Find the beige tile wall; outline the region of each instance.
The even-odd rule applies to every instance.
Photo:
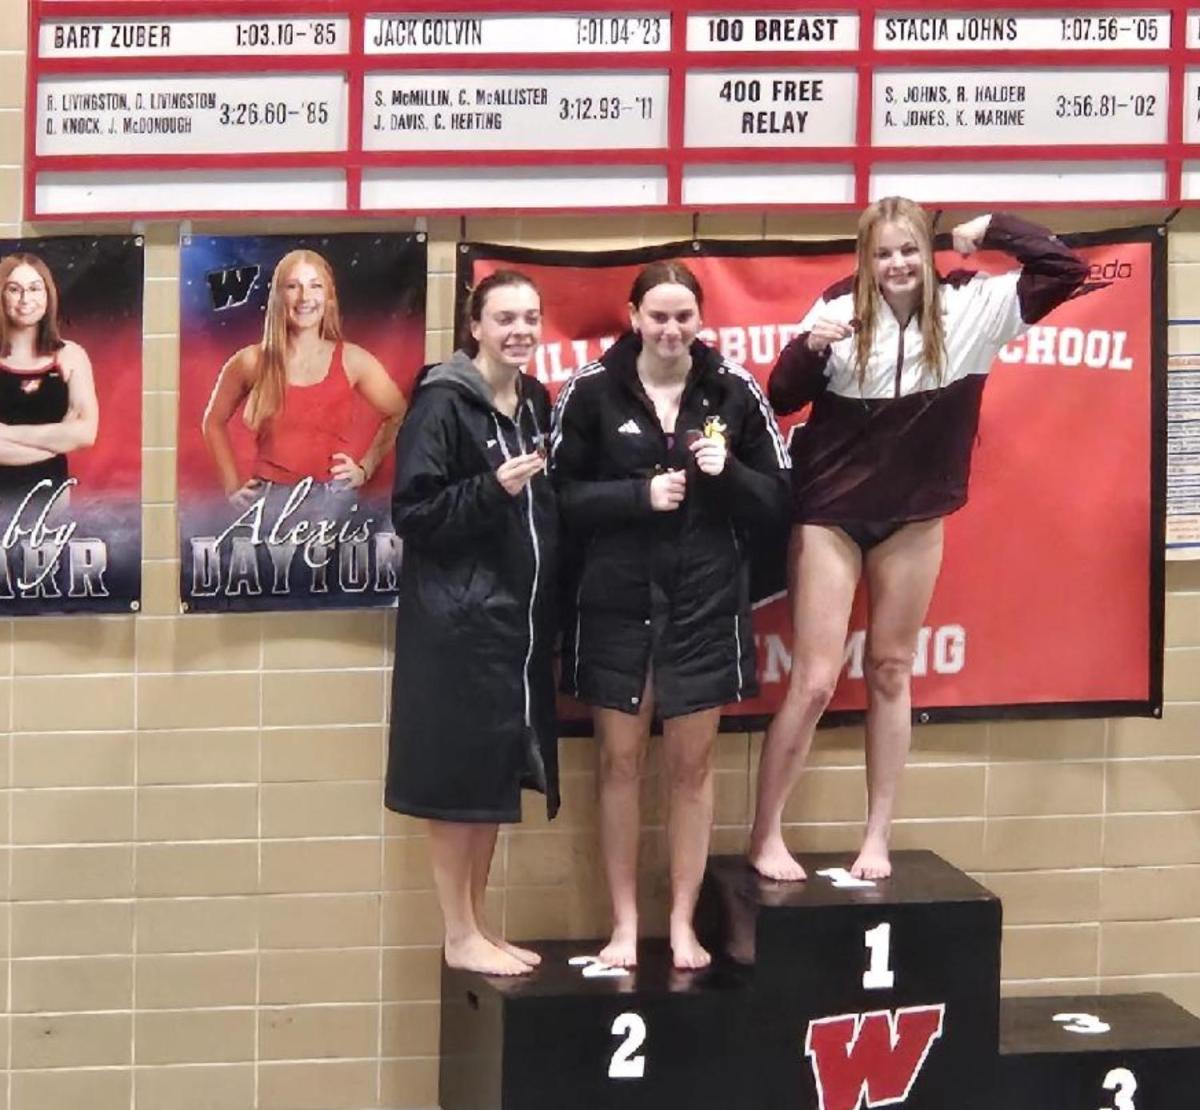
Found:
[[[178,616],[174,496],[178,226],[152,223],[147,230],[144,493],[145,559],[144,612],[136,618],[0,621],[0,827],[8,831],[0,867],[3,966],[0,1050],[9,1078],[0,1082],[0,1110],[250,1110],[431,1106],[435,1104],[439,922],[420,823],[383,813],[379,803],[392,621],[388,615]],[[896,837],[900,846],[931,846],[990,885],[1005,898],[1004,974],[1008,991],[1161,989],[1200,1012],[1200,564],[1171,566],[1168,575],[1167,710],[1163,721],[1096,721],[920,728]],[[593,765],[589,743],[564,744],[564,815],[550,827],[537,814],[502,837],[493,879],[492,910],[513,937],[597,934],[605,919],[594,832]],[[850,849],[861,811],[861,739],[853,729],[823,733],[813,767],[789,812],[797,847]],[[467,220],[469,238],[598,248],[690,236],[690,218]],[[20,181],[24,3],[4,0],[0,32],[0,236],[65,230],[22,227]],[[759,737],[721,739],[716,847],[742,848]],[[447,353],[457,220],[431,220],[429,356]],[[1171,313],[1200,317],[1200,214],[1180,216],[1171,239]],[[743,236],[847,233],[849,221],[773,216],[705,217],[700,234]],[[663,924],[663,829],[653,773],[648,782],[645,876],[651,922]],[[1162,214],[1110,212],[1055,220],[1060,227],[1101,226]]]

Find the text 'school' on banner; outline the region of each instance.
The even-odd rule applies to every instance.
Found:
[[[1085,290],[1000,351],[986,387],[967,506],[948,519],[942,572],[915,654],[914,709],[921,720],[1153,714],[1161,708],[1163,577],[1165,250],[1157,227],[1065,236],[1088,260],[1092,271]],[[555,392],[581,365],[594,358],[628,325],[627,296],[637,269],[653,259],[680,257],[694,269],[705,292],[703,338],[752,371],[764,386],[780,349],[798,332],[797,323],[822,292],[854,269],[853,243],[710,241],[601,253],[543,251],[474,244],[460,252],[459,299],[473,281],[504,265],[527,271],[542,289],[546,324],[533,372]],[[790,670],[791,626],[785,597],[776,596],[757,606],[755,627],[762,695],[726,709],[725,728],[758,727],[779,706]],[[864,707],[865,598],[860,593],[850,624],[842,677],[826,721],[852,720]],[[998,274],[1017,264],[1002,254],[981,253],[968,261],[970,268]],[[960,255],[943,248],[937,259],[941,272],[964,266]]]
[[[0,325],[0,612],[8,615],[127,611],[139,607],[141,580],[141,466],[143,245],[140,237],[76,237],[0,240],[0,280],[4,311]]]
[[[389,519],[394,440],[404,402],[424,355],[426,246],[424,235],[346,234],[321,236],[189,237],[182,244],[180,429],[178,466],[181,545],[181,601],[191,611],[344,608],[389,605],[395,600],[400,548]]]

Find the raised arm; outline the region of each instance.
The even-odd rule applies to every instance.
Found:
[[[767,394],[774,412],[784,415],[797,411],[813,401],[824,391],[827,383],[827,369],[831,344],[853,334],[849,324],[837,318],[830,306],[831,294],[841,291],[844,282],[828,291],[816,301],[799,325],[801,331],[783,349],[769,377]]]
[[[1082,258],[1044,227],[1007,213],[994,213],[960,225],[952,232],[955,247],[961,254],[968,255],[977,249],[993,249],[1012,255],[1021,266],[1014,279],[1005,274],[984,283],[985,296],[993,302],[992,323],[998,339],[1013,338],[1023,326],[1037,322],[1059,305],[1071,298],[1087,279],[1088,267]],[[1011,286],[1004,280],[1007,276],[1012,282]]]

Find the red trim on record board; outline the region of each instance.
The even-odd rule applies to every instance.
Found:
[[[27,31],[25,86],[25,110],[23,180],[23,211],[26,219],[32,219],[36,212],[36,184],[38,167],[36,152],[36,116],[39,48],[38,35],[42,19],[42,0],[30,0]]]
[[[79,215],[38,211],[36,186],[40,173],[75,172],[341,168],[346,176],[345,208],[264,212],[274,217],[367,213],[378,216],[459,214],[459,209],[386,210],[361,207],[361,176],[367,167],[658,166],[667,174],[667,203],[616,208],[476,208],[477,212],[697,211],[683,202],[684,170],[694,165],[843,164],[854,175],[853,203],[731,204],[705,207],[717,211],[797,209],[840,211],[863,206],[869,198],[871,174],[880,164],[929,164],[1025,161],[1066,165],[1084,162],[1153,162],[1165,169],[1165,193],[1161,198],[1103,202],[1105,207],[1199,204],[1181,197],[1184,161],[1200,158],[1200,143],[1184,143],[1187,71],[1200,68],[1200,50],[1186,47],[1189,3],[1184,0],[1105,0],[1102,11],[1167,13],[1171,19],[1170,42],[1151,50],[878,50],[873,25],[878,12],[929,12],[928,0],[748,0],[744,5],[722,0],[598,0],[565,6],[560,0],[506,0],[502,5],[474,0],[30,0],[26,85],[25,216],[31,220],[77,220]],[[348,103],[346,151],[333,153],[166,155],[38,155],[35,130],[38,80],[53,75],[332,73],[346,74]],[[363,89],[367,73],[403,70],[515,72],[585,68],[590,71],[663,70],[669,73],[667,147],[653,150],[475,151],[368,152],[363,150]],[[1072,146],[892,147],[872,145],[873,78],[879,70],[944,70],[966,67],[1037,69],[1137,67],[1168,71],[1167,135],[1162,144]],[[800,68],[815,72],[852,69],[857,77],[853,146],[815,148],[684,147],[684,112],[687,70]],[[670,48],[660,52],[521,55],[502,58],[480,54],[367,55],[364,38],[367,15],[498,12],[509,14],[647,13],[671,16]],[[173,16],[305,17],[348,16],[350,43],[345,54],[196,56],[42,59],[38,53],[38,31],[45,19],[165,18]],[[859,50],[687,52],[687,15],[740,11],[859,16]],[[1074,12],[1096,16],[1095,0],[971,0],[946,7],[948,15],[988,12]],[[976,206],[999,199],[977,196],[961,201],[943,197],[941,207]],[[153,212],[154,219],[221,214],[217,210]],[[86,213],[92,219],[140,216],[139,212]],[[1047,202],[1052,207],[1090,206],[1095,201]]]
[[[1179,152],[1189,149],[1184,142],[1185,125],[1184,110],[1186,98],[1186,60],[1196,61],[1200,56],[1197,51],[1186,51],[1187,31],[1187,7],[1179,19],[1172,10],[1171,41],[1171,54],[1169,66],[1167,136],[1171,149],[1167,159],[1167,200],[1170,205],[1179,205],[1182,201],[1182,183],[1183,157]]]
[[[363,160],[362,138],[365,65],[359,64],[365,56],[365,19],[351,19],[351,32],[350,55],[355,64],[349,72],[347,141],[349,153],[346,170],[346,207],[349,212],[358,212],[361,207],[361,192]]]
[[[684,128],[685,124],[687,4],[685,0],[673,0],[670,10],[671,20],[671,51],[668,69],[669,74],[668,101],[668,149],[666,162],[668,174],[668,205],[673,208],[682,206],[682,198],[684,163]]]
[[[859,36],[859,50],[856,62],[856,101],[854,166],[855,184],[854,198],[856,207],[862,208],[869,202],[870,176],[870,159],[873,93],[874,30],[875,10],[874,4],[869,0],[860,7]]]

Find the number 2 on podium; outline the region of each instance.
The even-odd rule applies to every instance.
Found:
[[[891,928],[890,923],[885,922],[865,932],[864,943],[870,954],[869,966],[862,976],[862,988],[869,990],[885,990],[894,988],[895,974],[889,967],[890,957],[890,938]]]
[[[608,1070],[608,1078],[643,1078],[645,1071],[645,1058],[639,1051],[645,1041],[647,1029],[644,1019],[636,1012],[626,1012],[617,1016],[611,1028],[611,1033],[624,1038],[612,1055]]]

